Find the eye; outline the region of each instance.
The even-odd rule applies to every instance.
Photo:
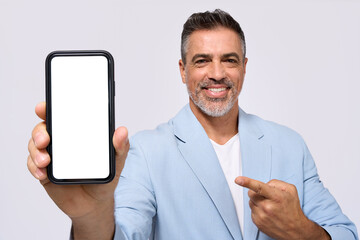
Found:
[[[199,59],[194,62],[197,64],[203,64],[209,61],[206,59]]]
[[[207,65],[211,60],[207,58],[199,58],[194,61],[194,66],[197,67],[203,67],[207,66]]]
[[[235,59],[233,59],[229,58],[231,59],[226,59],[226,62],[232,63],[236,63],[239,62]]]

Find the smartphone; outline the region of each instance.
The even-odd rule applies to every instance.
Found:
[[[46,122],[47,130],[50,136],[50,143],[47,149],[51,159],[47,169],[49,180],[56,184],[97,184],[110,182],[115,177],[115,153],[112,141],[114,130],[114,99],[115,95],[114,86],[114,59],[108,51],[98,50],[100,51],[55,51],[50,53],[46,59]]]

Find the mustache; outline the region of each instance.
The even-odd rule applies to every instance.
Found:
[[[206,88],[212,85],[212,86],[215,85],[224,85],[228,88],[232,88],[234,85],[235,84],[231,81],[227,79],[222,79],[218,81],[219,80],[206,79],[208,80],[205,80],[201,81],[198,85],[198,87],[202,88]]]

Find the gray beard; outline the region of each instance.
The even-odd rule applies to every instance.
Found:
[[[221,117],[225,115],[231,110],[234,105],[235,101],[234,96],[236,96],[237,95],[233,92],[229,99],[225,98],[220,98],[222,99],[216,98],[217,99],[211,98],[207,98],[206,96],[206,99],[199,97],[195,98],[188,88],[187,87],[188,93],[189,95],[194,104],[204,113],[209,116],[214,117]],[[226,103],[225,107],[213,106],[207,106],[207,102],[226,102],[227,100],[227,105]],[[198,95],[199,91],[196,91],[195,95]]]

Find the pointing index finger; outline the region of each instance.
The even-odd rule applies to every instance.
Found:
[[[248,177],[240,176],[235,179],[235,182],[239,185],[243,187],[245,187],[266,198],[269,199],[273,198],[272,197],[272,191],[271,187],[264,183],[260,181],[249,178]]]

